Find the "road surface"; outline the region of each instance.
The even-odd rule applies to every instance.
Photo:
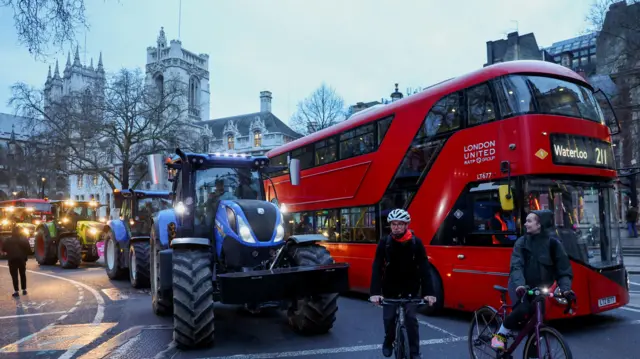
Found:
[[[153,359],[232,358],[236,359],[281,358],[382,358],[379,345],[382,339],[381,310],[360,298],[352,296],[340,298],[339,315],[332,332],[327,335],[312,337],[299,336],[290,330],[283,315],[275,310],[256,316],[235,307],[216,306],[216,346],[205,350],[177,351],[172,344],[171,319],[158,317],[151,312],[149,290],[136,290],[129,287],[128,282],[110,281],[99,264],[85,265],[75,270],[64,270],[56,266],[39,267],[32,258],[28,263],[28,294],[17,299],[11,297],[11,281],[5,261],[0,261],[0,358],[101,359],[146,358]],[[567,338],[575,358],[637,358],[635,343],[640,337],[640,275],[633,275],[631,279],[632,300],[629,306],[596,317],[553,323]],[[469,358],[466,339],[470,315],[452,312],[436,318],[420,316],[420,333],[423,358]]]

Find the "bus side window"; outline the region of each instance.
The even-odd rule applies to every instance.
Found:
[[[496,119],[495,109],[489,85],[485,83],[468,89],[465,92],[466,102],[468,117],[468,125],[471,126],[493,121]]]
[[[300,213],[294,213],[292,216],[293,222],[293,234],[314,234],[313,216],[313,212],[302,212]]]

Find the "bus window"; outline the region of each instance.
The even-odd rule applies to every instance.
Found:
[[[331,241],[340,241],[340,236],[338,232],[338,211],[333,209],[331,210],[324,210],[316,211],[315,216],[316,229],[316,233],[321,234],[328,238],[330,242]]]
[[[460,93],[455,93],[447,96],[437,102],[432,108],[425,119],[425,125],[423,128],[427,137],[431,137],[440,134],[452,131],[460,128],[461,122],[461,118]]]
[[[296,213],[292,214],[293,224],[293,234],[314,234],[313,217],[313,212],[303,212],[301,213]]]
[[[375,141],[374,132],[375,128],[373,123],[358,127],[340,134],[340,159],[344,159],[361,155],[374,151],[377,147]]]
[[[553,78],[534,76],[527,76],[528,79],[536,98],[539,113],[583,118],[597,122],[603,121],[597,102],[591,92],[585,88],[569,82]]]
[[[489,85],[485,83],[468,89],[466,91],[466,96],[468,119],[468,125],[471,126],[493,121],[496,119],[495,109]]]
[[[377,243],[375,224],[375,207],[357,207],[355,208],[345,208],[341,209],[340,228],[340,232],[341,242],[370,243]]]
[[[535,110],[534,105],[530,91],[524,76],[509,76],[496,80],[495,83],[496,91],[501,114],[503,118],[521,114],[533,112]]]
[[[336,161],[338,156],[337,155],[338,150],[337,146],[336,137],[331,137],[329,138],[315,143],[315,165],[320,165],[330,163]]]

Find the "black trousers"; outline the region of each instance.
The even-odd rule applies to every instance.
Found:
[[[20,275],[20,283],[23,290],[26,290],[27,283],[26,282],[26,261],[22,260],[10,260],[8,264],[9,266],[10,276],[11,274],[14,290],[15,292],[19,291],[18,282],[18,275]]]
[[[405,326],[407,330],[411,355],[415,355],[419,354],[419,324],[416,315],[417,305],[413,304],[404,304],[405,312]],[[396,320],[397,315],[396,313],[397,305],[383,305],[383,318],[385,333],[385,344],[392,344],[396,336]]]

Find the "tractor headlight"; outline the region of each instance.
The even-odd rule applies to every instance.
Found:
[[[63,219],[62,217],[62,223],[63,223],[65,224],[70,222],[70,219],[68,217],[64,217]]]
[[[279,242],[283,240],[284,234],[284,229],[282,225],[280,224],[279,224],[276,229],[276,235],[274,241],[275,242]]]
[[[30,233],[29,229],[25,228],[23,228],[22,231],[23,234],[27,236],[31,235],[30,234]]]
[[[237,216],[238,227],[238,231],[241,238],[244,242],[249,243],[256,243],[256,241],[253,237],[251,233],[251,231],[249,227],[241,216]]]
[[[184,214],[186,211],[186,207],[183,202],[178,202],[175,207],[175,210],[177,214]]]
[[[3,219],[1,222],[2,225],[5,226],[9,225],[9,221],[7,219]]]
[[[90,228],[89,230],[89,234],[93,236],[95,236],[99,233],[98,229],[94,228]]]

